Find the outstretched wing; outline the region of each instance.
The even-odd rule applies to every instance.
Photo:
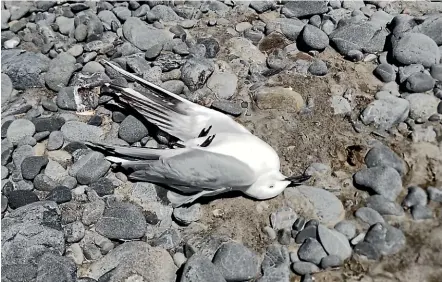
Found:
[[[223,132],[238,133],[250,133],[246,128],[236,122],[227,115],[191,102],[150,82],[136,76],[107,61],[104,62],[123,75],[137,82],[147,90],[137,91],[133,89],[112,84],[106,84],[117,91],[124,100],[141,114],[149,121],[157,126],[162,130],[182,141],[186,141],[200,136],[204,131],[205,135],[210,127],[209,135]]]

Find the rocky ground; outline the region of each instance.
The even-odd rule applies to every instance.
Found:
[[[223,1],[90,1],[5,1],[1,3],[1,101],[2,105],[1,148],[2,281],[273,281],[392,281],[439,281],[442,274],[442,227],[441,223],[442,181],[442,3],[426,1]],[[81,142],[90,141],[137,146],[164,147],[171,139],[112,96],[101,84],[110,81],[135,88],[139,86],[119,76],[102,63],[102,59],[111,60],[127,70],[190,100],[229,114],[277,150],[285,175],[307,172],[312,178],[306,185],[286,189],[279,197],[266,201],[255,201],[236,194],[217,199],[207,199],[186,207],[172,208],[165,195],[167,190],[154,184],[129,182],[126,174],[113,167],[102,154],[89,149]]]

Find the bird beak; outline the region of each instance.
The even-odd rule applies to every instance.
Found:
[[[312,177],[308,175],[298,175],[296,176],[291,176],[286,178],[285,180],[291,182],[289,186],[295,186],[301,184],[306,181],[310,179]]]

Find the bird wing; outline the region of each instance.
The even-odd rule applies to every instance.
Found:
[[[194,148],[187,148],[183,149],[176,149],[182,153],[176,153],[170,156],[166,156],[162,157],[158,160],[143,160],[133,161],[121,159],[118,161],[123,168],[135,170],[128,177],[134,180],[164,184],[179,189],[182,193],[186,193],[187,186],[195,192],[195,189],[204,190],[215,190],[221,187],[241,188],[250,186],[255,182],[257,177],[250,166],[233,157]],[[116,162],[117,158],[113,158],[112,161]]]
[[[147,90],[138,91],[110,83],[106,85],[121,93],[120,94],[124,100],[141,114],[146,117],[148,121],[154,124],[167,133],[183,141],[207,135],[208,133],[213,134],[224,132],[237,133],[246,133],[251,134],[247,129],[228,116],[219,112],[191,102],[154,84],[134,75],[105,60],[105,63],[123,75],[137,82]]]

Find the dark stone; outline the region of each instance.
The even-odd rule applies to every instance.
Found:
[[[100,126],[102,124],[102,120],[101,116],[97,115],[92,116],[88,122],[89,125]]]
[[[14,120],[9,120],[5,122],[4,122],[1,127],[1,138],[6,138],[6,134],[9,127],[13,121]]]
[[[21,170],[23,178],[29,180],[33,180],[40,172],[43,167],[47,165],[48,161],[49,161],[47,157],[41,156],[31,156],[24,159],[21,165]]]
[[[95,190],[100,197],[107,195],[112,195],[114,192],[115,187],[114,186],[111,180],[107,178],[100,178],[99,180],[89,185],[89,187]]]
[[[372,244],[365,242],[359,242],[354,248],[354,252],[357,254],[362,255],[372,260],[377,260],[380,258],[380,254],[377,250]]]
[[[72,200],[72,196],[71,191],[70,189],[64,186],[60,186],[56,187],[47,195],[46,200],[54,201],[59,204],[71,201]]]
[[[48,131],[50,132],[60,130],[63,125],[65,124],[65,120],[61,117],[45,117],[43,118],[37,118],[32,120],[35,126],[36,132],[43,132]]]
[[[88,147],[82,143],[80,142],[74,141],[72,142],[71,142],[64,147],[63,150],[71,154],[76,151],[82,149],[88,149]]]
[[[201,44],[205,46],[206,48],[205,58],[215,58],[220,49],[220,47],[218,41],[214,38],[198,38],[197,41],[198,44]]]
[[[293,225],[292,229],[296,231],[301,231],[303,228],[305,224],[305,219],[302,217],[298,217],[300,218],[297,218]]]
[[[37,195],[33,192],[28,190],[15,190],[17,191],[12,191],[7,195],[8,197],[9,206],[13,209],[15,209],[28,204],[39,201],[39,199]]]
[[[313,225],[309,225],[311,226],[306,226],[303,230],[298,233],[295,239],[295,241],[297,244],[301,244],[302,243],[308,238],[312,238],[317,239],[317,226]]]

